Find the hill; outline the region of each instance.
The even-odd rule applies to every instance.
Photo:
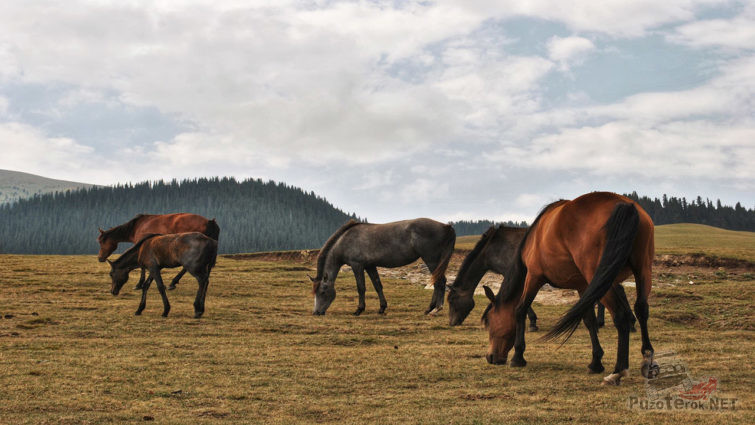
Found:
[[[52,179],[32,174],[15,171],[5,170],[0,169],[0,204],[12,203],[18,200],[32,197],[35,195],[57,192],[62,192],[95,186],[91,184]]]
[[[165,182],[161,181],[111,187],[92,187],[71,192],[40,195],[9,205],[0,205],[0,253],[29,254],[96,254],[99,246],[96,241],[98,226],[105,229],[124,223],[139,213],[156,214],[179,212],[190,212],[216,219],[221,229],[219,249],[221,253],[230,253],[292,249],[319,248],[332,233],[353,215],[346,214],[315,194],[281,183],[251,179],[239,181],[229,177]]]

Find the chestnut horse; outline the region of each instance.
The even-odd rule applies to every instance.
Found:
[[[162,316],[167,317],[170,307],[160,272],[161,268],[169,268],[181,266],[197,279],[199,286],[194,304],[195,318],[200,318],[204,312],[205,300],[211,270],[215,265],[217,253],[217,241],[201,233],[195,232],[163,235],[152,234],[145,236],[123,254],[115,261],[107,260],[111,267],[111,293],[116,297],[128,279],[130,271],[139,267],[149,270],[151,276],[143,283],[141,301],[135,314],[140,315],[146,306],[146,293],[153,279],[156,283],[162,299],[164,308]]]
[[[176,213],[172,214],[152,215],[140,214],[125,223],[107,230],[99,229],[98,242],[100,246],[98,261],[103,262],[117,249],[118,243],[123,242],[135,243],[149,234],[169,234],[187,232],[200,232],[217,241],[220,229],[214,219],[209,220],[199,215],[188,213]],[[172,281],[168,289],[172,290],[187,271],[183,268]],[[140,290],[145,280],[145,269],[142,269],[140,279],[135,288]]]
[[[503,275],[509,270],[518,247],[527,232],[527,228],[501,226],[492,226],[484,232],[474,247],[464,259],[453,283],[447,286],[448,292],[447,300],[449,307],[449,322],[452,327],[462,324],[465,319],[474,307],[474,292],[483,276],[490,270]],[[530,322],[529,331],[537,331],[537,317],[531,306],[527,312]],[[604,307],[598,302],[597,326],[602,328],[604,320]],[[622,302],[629,306],[626,296],[622,286],[617,286]],[[592,323],[589,318],[587,324],[588,330]],[[634,316],[631,321],[635,321]]]
[[[384,314],[387,304],[376,267],[398,267],[406,265],[420,258],[424,261],[432,275],[431,280],[434,287],[433,296],[425,314],[434,314],[442,308],[445,294],[445,273],[454,249],[455,232],[452,226],[426,218],[414,219],[382,224],[363,223],[351,220],[336,231],[326,242],[319,252],[317,263],[317,276],[309,279],[313,282],[313,291],[315,298],[313,315],[323,315],[336,296],[334,285],[341,266],[348,263],[355,276],[359,298],[359,303],[354,315],[359,315],[365,310],[365,270],[369,276],[380,300],[380,314]]]
[[[611,313],[618,332],[617,360],[613,373],[603,379],[605,384],[620,385],[620,379],[628,374],[631,313],[614,288],[630,275],[635,275],[637,297],[634,308],[641,329],[643,360],[641,370],[644,377],[657,373],[657,365],[653,360],[653,350],[648,334],[648,297],[652,284],[651,271],[654,253],[654,229],[652,221],[646,212],[630,199],[613,193],[593,192],[570,201],[560,200],[545,207],[527,232],[519,246],[505,283],[495,297],[488,287],[485,293],[491,301],[483,315],[483,320],[489,332],[490,349],[486,357],[491,364],[504,364],[511,348],[516,349],[511,361],[513,367],[522,367],[527,364],[523,356],[525,349],[524,329],[526,313],[541,286],[547,281],[560,288],[576,289],[582,297],[559,321],[544,338],[551,339],[563,336],[568,339],[582,320],[593,316],[594,303],[599,300]],[[593,361],[589,367],[592,372],[602,372],[602,351],[597,340],[597,333],[590,332],[593,343]]]

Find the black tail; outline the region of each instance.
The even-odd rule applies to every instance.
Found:
[[[207,270],[207,274],[209,275],[210,271],[215,267],[218,249],[218,245],[216,241],[212,241],[214,242],[208,244],[207,248],[205,251],[205,258]]]
[[[213,219],[208,221],[206,227],[204,234],[209,237],[217,241],[219,240],[219,235],[220,229],[216,222],[214,218]]]
[[[436,283],[442,280],[445,286],[445,273],[454,251],[456,236],[455,231],[452,226],[448,225],[447,232],[443,242],[443,250],[441,254],[441,260],[439,264],[433,272],[431,280],[434,287]]]
[[[618,274],[627,263],[639,226],[639,215],[633,203],[619,203],[614,209],[605,226],[606,234],[606,243],[597,269],[591,281],[579,300],[543,338],[550,341],[565,334],[564,342],[571,336],[578,326],[588,309],[594,308],[595,303],[603,297],[611,287]]]

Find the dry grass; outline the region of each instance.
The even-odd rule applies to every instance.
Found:
[[[755,381],[751,363],[754,350],[752,276],[729,276],[723,281],[710,271],[695,276],[695,286],[686,285],[687,277],[665,272],[651,302],[651,335],[657,350],[675,349],[696,376],[718,376],[723,395],[735,396],[746,409],[728,413],[682,413],[640,414],[626,410],[627,396],[644,394],[643,381],[639,375],[639,334],[632,334],[631,359],[632,376],[619,388],[601,387],[600,376],[586,374],[590,353],[588,334],[582,329],[562,348],[536,340],[554,322],[565,307],[535,305],[543,331],[529,335],[526,369],[487,365],[483,357],[487,348],[487,335],[476,323],[485,304],[482,296],[465,326],[449,329],[446,316],[422,316],[431,292],[398,279],[385,279],[388,315],[376,315],[378,303],[373,291],[368,289],[367,310],[361,317],[350,316],[357,303],[353,277],[343,272],[337,284],[339,295],[326,316],[311,316],[312,301],[305,275],[308,264],[221,259],[213,272],[205,316],[200,320],[191,319],[195,281],[188,276],[169,296],[173,307],[170,318],[160,318],[161,304],[153,287],[143,316],[134,316],[139,293],[126,289],[136,282],[130,281],[119,298],[110,296],[106,265],[95,262],[94,256],[0,256],[0,284],[2,295],[0,327],[0,424],[139,423],[151,418],[159,424],[212,423],[456,423],[460,424],[589,422],[604,423],[689,422],[752,423]],[[601,330],[607,368],[615,361],[615,330]]]

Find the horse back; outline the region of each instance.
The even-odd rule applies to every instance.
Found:
[[[145,242],[139,253],[139,263],[147,267],[169,268],[183,266],[189,269],[209,261],[214,264],[214,258],[217,252],[217,241],[199,232],[185,232],[181,233],[157,236]]]
[[[653,249],[653,224],[649,216],[640,206],[630,199],[617,194],[605,192],[593,192],[556,206],[543,214],[537,226],[531,233],[522,252],[522,258],[528,269],[547,277],[553,283],[562,287],[578,289],[588,283],[597,267],[606,244],[606,235],[604,227],[618,203],[633,203],[638,212],[640,219],[638,232],[633,244],[630,262],[646,264],[648,260],[652,263]],[[618,276],[622,280],[632,273],[628,266]]]
[[[204,233],[212,228],[210,221],[204,217],[196,214],[186,213],[175,213],[173,214],[154,215],[146,216],[138,222],[134,230],[134,240],[138,241],[145,235],[152,233],[165,234],[171,234],[191,232],[197,232]]]

